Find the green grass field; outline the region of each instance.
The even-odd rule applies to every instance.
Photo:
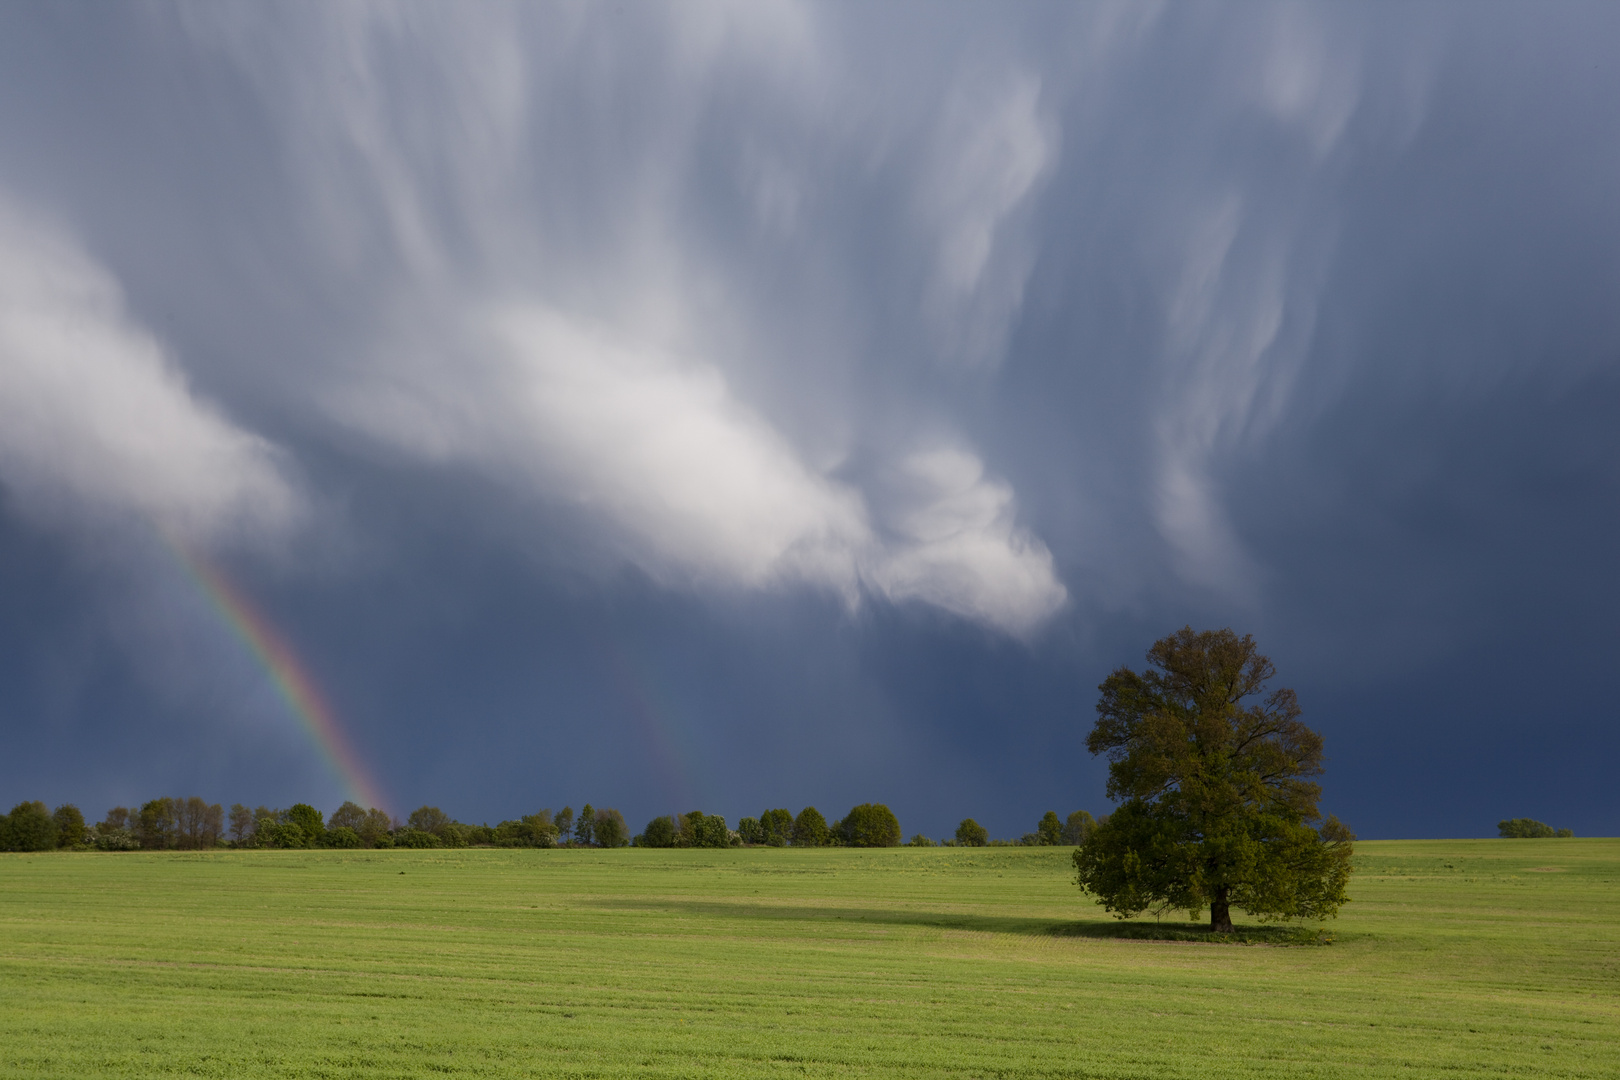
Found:
[[[1113,939],[1114,925],[1072,886],[1068,849],[298,852],[0,855],[0,1076],[418,1077],[423,1076],[1388,1077],[1466,1076],[1611,1077],[1620,1075],[1620,840],[1361,842],[1351,893],[1330,945],[1285,948]]]

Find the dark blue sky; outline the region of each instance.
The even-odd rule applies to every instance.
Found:
[[[1366,837],[1490,835],[1500,817],[1530,815],[1587,835],[1619,832],[1615,606],[1620,602],[1620,11],[1612,5],[742,5],[0,5],[0,784],[0,797],[107,807],[168,793],[274,805],[341,802],[346,785],[171,550],[217,565],[302,657],[397,813],[429,801],[474,822],[587,801],[620,807],[635,827],[659,812],[891,803],[906,830],[945,835],[970,814],[1001,836],[1027,832],[1044,809],[1104,811],[1103,768],[1083,752],[1099,680],[1181,624],[1252,631],[1328,741],[1324,804]]]

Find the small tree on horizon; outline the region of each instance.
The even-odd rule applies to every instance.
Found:
[[[955,836],[958,846],[985,846],[988,842],[988,830],[971,818],[965,818],[958,826],[955,832]]]
[[[52,816],[57,832],[57,847],[70,848],[85,843],[87,830],[83,814],[77,806],[72,804],[63,804],[55,809]]]
[[[792,841],[795,817],[785,808],[769,809],[761,815],[760,822],[763,835],[763,843],[770,846],[785,846]]]
[[[1063,827],[1062,842],[1073,847],[1083,844],[1088,840],[1099,824],[1098,820],[1086,810],[1076,810],[1069,815]]]
[[[840,822],[840,838],[847,846],[864,847],[890,847],[899,845],[902,837],[902,830],[892,810],[883,803],[865,803],[854,807]]]
[[[813,806],[803,808],[794,820],[791,841],[793,846],[800,847],[826,846],[830,840],[829,830],[824,816]]]

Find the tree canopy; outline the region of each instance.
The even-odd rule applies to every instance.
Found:
[[[1188,626],[1151,646],[1143,673],[1121,666],[1101,684],[1097,720],[1086,744],[1091,753],[1109,758],[1108,796],[1121,804],[1074,853],[1079,885],[1117,915],[1210,908],[1211,930],[1230,933],[1232,905],[1263,919],[1330,917],[1346,900],[1352,835],[1336,818],[1319,814],[1320,786],[1309,778],[1322,774],[1322,738],[1299,721],[1300,709],[1292,689],[1266,689],[1276,671],[1247,634],[1241,638],[1229,629],[1196,633]]]

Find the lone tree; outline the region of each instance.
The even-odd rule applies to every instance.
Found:
[[[1232,932],[1230,909],[1235,905],[1264,920],[1298,917],[1326,919],[1345,903],[1353,836],[1336,818],[1319,815],[1320,786],[1308,779],[1322,773],[1322,738],[1299,722],[1300,709],[1292,689],[1266,690],[1276,671],[1247,634],[1241,638],[1229,629],[1196,633],[1189,626],[1155,643],[1147,654],[1149,669],[1140,673],[1121,666],[1099,687],[1098,720],[1086,743],[1091,753],[1110,758],[1108,796],[1121,804],[1074,853],[1079,885],[1120,917],[1179,909],[1195,913],[1208,905],[1213,932]]]

